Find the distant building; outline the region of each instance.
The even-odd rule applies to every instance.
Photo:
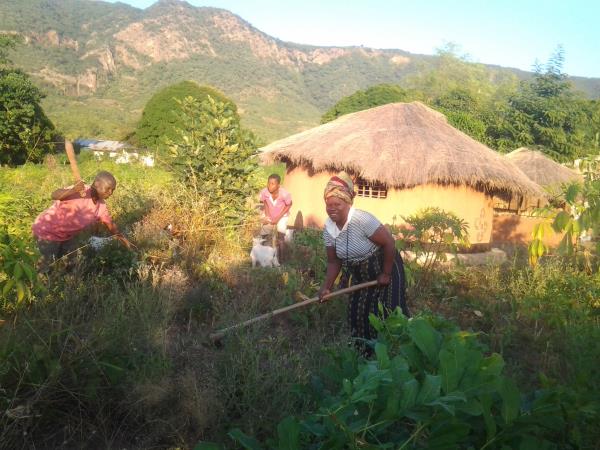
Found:
[[[153,167],[155,163],[154,155],[147,151],[141,155],[139,150],[128,144],[123,142],[106,140],[79,139],[74,142],[80,147],[82,151],[90,151],[99,161],[107,157],[115,160],[116,164],[126,164],[138,162],[148,167]]]
[[[535,209],[548,205],[548,198],[556,198],[563,184],[582,180],[582,176],[576,172],[554,161],[541,152],[522,147],[506,155],[505,158],[510,161],[535,184],[540,187],[540,195],[524,195],[517,193],[506,198],[494,197],[494,204],[495,213],[492,240],[499,242],[516,242],[524,244],[531,242],[534,228],[541,223],[549,223],[547,219],[535,214]],[[552,248],[558,245],[563,237],[557,233],[545,233],[544,243]]]
[[[510,200],[506,201],[499,199],[494,205],[496,209],[515,213],[526,212],[531,212],[531,210],[544,206],[548,203],[547,198],[555,196],[561,191],[561,186],[566,183],[582,181],[582,177],[579,173],[556,162],[541,152],[529,149],[524,146],[507,154],[505,157],[515,164],[530,180],[540,186],[543,195],[539,196],[520,196],[522,195],[511,196]]]

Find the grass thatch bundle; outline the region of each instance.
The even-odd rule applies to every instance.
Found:
[[[510,160],[514,164],[534,182],[540,186],[547,188],[556,188],[562,184],[577,181],[581,181],[582,178],[580,174],[554,161],[541,152],[522,147],[506,155],[506,158]]]
[[[368,181],[384,183],[390,187],[407,188],[427,184],[444,184],[467,185],[493,193],[540,194],[539,188],[511,163],[496,152],[449,125],[444,115],[418,102],[407,103],[393,103],[343,116],[336,120],[272,143],[262,149],[264,162],[285,161],[295,165],[304,165],[317,172],[329,169],[349,171]]]

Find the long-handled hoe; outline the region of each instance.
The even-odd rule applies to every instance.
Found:
[[[245,321],[218,331],[209,335],[210,340],[215,343],[221,340],[229,332],[263,320],[268,319],[295,309],[301,308],[319,301],[319,297],[317,296],[310,298],[306,297],[305,295],[299,294],[303,301],[286,307],[280,308]],[[335,297],[377,285],[377,281],[374,280],[338,290],[324,296],[322,301],[325,301]]]

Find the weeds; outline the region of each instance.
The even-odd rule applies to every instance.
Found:
[[[108,207],[139,248],[138,253],[128,253],[115,243],[99,253],[81,252],[68,267],[58,264],[44,280],[45,290],[32,289],[31,303],[3,310],[5,322],[0,322],[0,447],[5,448],[189,448],[200,439],[232,445],[227,433],[237,427],[264,441],[286,416],[305,417],[338,388],[333,381],[317,375],[334,361],[340,373],[359,370],[358,357],[347,344],[345,302],[341,299],[301,310],[233,333],[225,338],[221,347],[212,346],[207,337],[212,332],[296,301],[295,292],[313,295],[322,281],[326,260],[320,231],[308,230],[296,233],[288,262],[279,269],[251,269],[248,255],[254,222],[228,227],[199,195],[195,194],[160,170],[110,166],[120,183]],[[598,359],[600,279],[567,265],[546,261],[531,270],[517,260],[507,267],[457,268],[443,272],[432,269],[428,282],[413,294],[413,310],[431,310],[470,330],[492,351],[502,355],[509,374],[525,389],[553,388],[556,396],[545,399],[555,407],[578,405],[587,410],[599,388]],[[30,221],[50,202],[44,198],[51,189],[68,183],[69,171],[60,164],[49,171],[38,166],[0,170],[0,183],[11,199],[0,205],[0,221],[28,245]],[[581,448],[588,448],[600,434],[593,423],[581,439]],[[408,429],[415,436],[408,446],[423,443],[427,437],[421,423]],[[100,168],[90,161],[81,164],[84,176],[91,176]],[[17,206],[28,194],[31,203],[20,211]],[[281,425],[282,433],[293,425],[289,420]],[[312,395],[316,389],[323,389],[321,398]]]
[[[35,268],[37,257],[37,253],[23,240],[10,235],[6,230],[0,229],[0,301],[1,303],[0,312],[8,312],[19,306],[25,301],[32,301],[36,292],[40,290],[40,286]]]

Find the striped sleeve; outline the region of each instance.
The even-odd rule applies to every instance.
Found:
[[[323,231],[323,239],[326,247],[334,247],[334,240],[330,233],[325,229]]]
[[[367,237],[370,238],[382,224],[375,216],[368,212],[360,210],[360,214],[357,218],[361,225],[361,227]]]

